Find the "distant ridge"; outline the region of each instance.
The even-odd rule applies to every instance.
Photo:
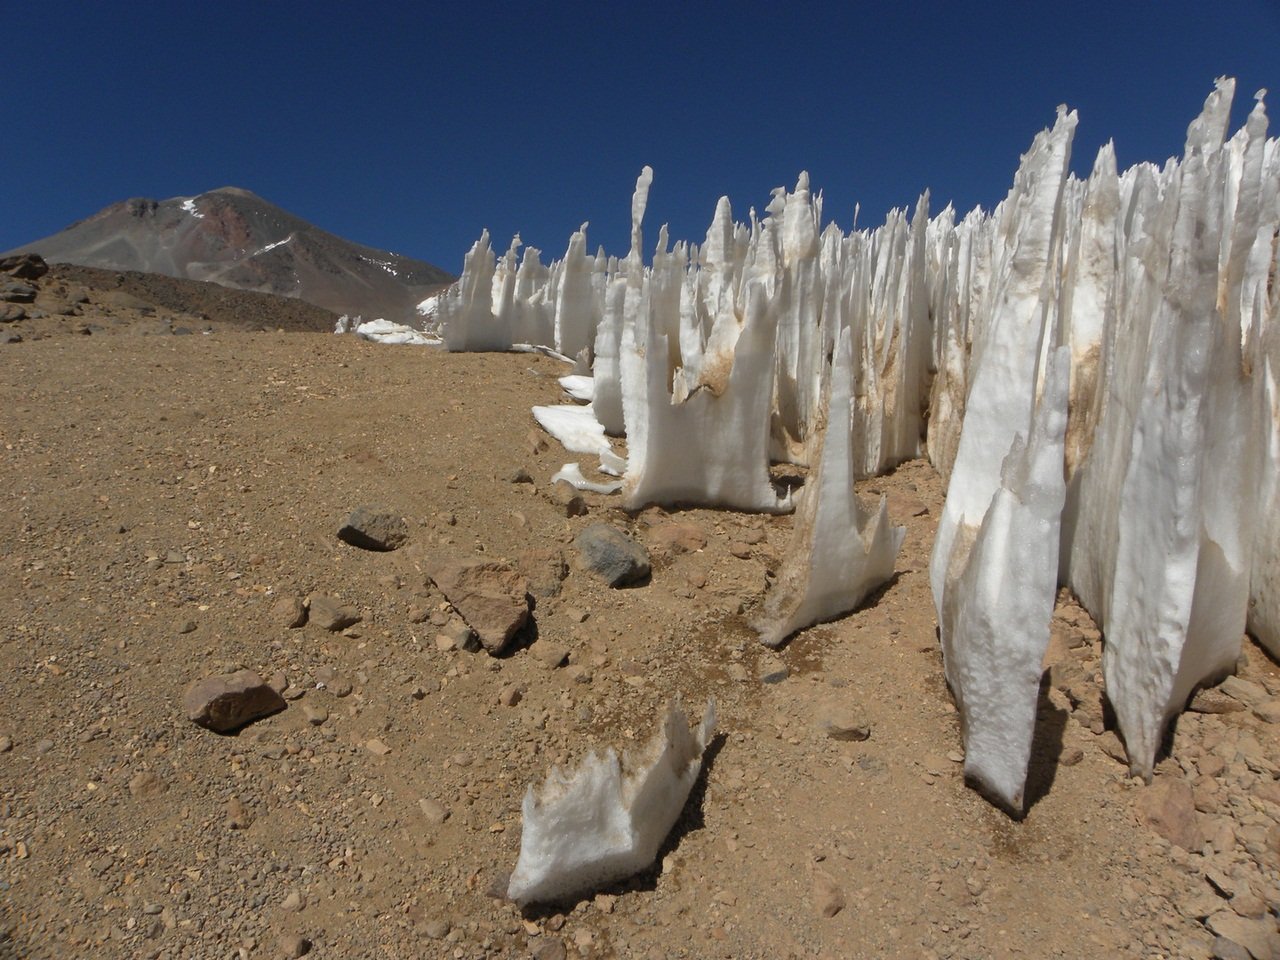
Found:
[[[311,224],[247,190],[229,185],[197,196],[161,200],[135,198],[113,204],[51,236],[21,246],[0,255],[34,251],[50,262],[121,271],[135,271],[216,283],[231,288],[296,298],[338,313],[406,322],[416,318],[414,306],[455,279],[444,270],[425,262],[344,240]]]

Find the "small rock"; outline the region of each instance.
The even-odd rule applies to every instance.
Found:
[[[305,905],[305,901],[300,892],[296,890],[292,890],[284,900],[281,905],[284,910],[290,912],[298,912],[302,910]]]
[[[286,674],[282,671],[277,671],[268,678],[267,682],[269,686],[283,697],[290,684]]]
[[[303,704],[303,713],[304,717],[308,723],[314,726],[319,726],[326,722],[329,716],[328,710],[321,706],[311,703]]]
[[[279,951],[288,960],[296,960],[308,954],[312,947],[311,941],[300,934],[284,934],[279,939]]]
[[[197,628],[196,622],[190,620],[186,620],[179,625],[177,632],[182,635],[193,633]]]
[[[1280,723],[1280,699],[1271,699],[1254,705],[1252,711],[1254,716],[1265,723],[1272,724]]]
[[[308,615],[306,606],[301,599],[295,596],[286,596],[278,599],[272,608],[271,615],[273,620],[290,629],[303,627],[306,623]]]
[[[436,940],[442,939],[448,935],[451,929],[451,924],[447,919],[439,918],[427,921],[422,927],[424,935],[431,939]]]
[[[429,798],[423,798],[419,800],[419,806],[422,812],[429,822],[435,825],[443,824],[450,817],[450,811],[444,805],[433,799]]]
[[[184,691],[183,706],[189,720],[217,732],[228,732],[259,718],[285,708],[286,704],[281,696],[252,671],[242,670],[229,675],[205,677],[192,682]]]
[[[375,755],[380,757],[385,756],[391,752],[391,748],[379,739],[374,738],[367,741],[365,744],[366,749]]]
[[[567,953],[564,942],[557,938],[541,938],[533,947],[531,953],[534,960],[565,960]]]
[[[1242,711],[1246,708],[1237,700],[1226,695],[1216,688],[1205,688],[1196,692],[1187,706],[1190,711],[1205,714],[1222,714]]]
[[[844,742],[866,741],[871,736],[871,726],[867,718],[857,713],[847,706],[830,704],[819,707],[817,719],[818,728],[823,734],[831,739]]]
[[[599,577],[611,587],[619,587],[634,583],[648,576],[650,572],[650,562],[648,553],[644,547],[620,530],[606,523],[594,523],[582,530],[575,539],[580,563],[584,569]]]
[[[131,796],[136,800],[152,800],[164,794],[169,788],[167,783],[153,771],[145,771],[137,774],[131,779],[128,786]]]
[[[587,504],[577,489],[567,482],[561,480],[553,483],[549,495],[552,503],[567,517],[583,516],[587,514],[588,510]]]
[[[1253,960],[1251,953],[1239,944],[1225,937],[1216,936],[1211,946],[1211,960]]]
[[[498,701],[501,706],[512,707],[518,704],[523,696],[523,691],[518,685],[512,684],[508,684],[501,689],[498,696]]]
[[[40,255],[35,253],[22,253],[0,258],[0,274],[5,274],[16,279],[25,280],[35,280],[40,278],[48,272],[48,265]]]
[[[1162,779],[1145,789],[1138,801],[1139,812],[1145,821],[1162,837],[1188,851],[1198,853],[1206,839],[1195,808],[1192,788],[1185,780],[1176,778]]]
[[[705,549],[708,539],[702,528],[693,523],[668,522],[656,525],[649,530],[648,543],[653,552],[663,556],[673,556],[696,552]]]
[[[1115,731],[1106,730],[1096,738],[1095,743],[1104,754],[1122,764],[1128,764],[1127,751]]]
[[[9,753],[13,747],[13,740],[8,736],[0,736],[0,754]]]
[[[510,483],[517,484],[533,483],[533,478],[527,468],[520,466],[509,469],[505,472],[505,477]]]
[[[309,621],[322,629],[332,632],[337,632],[360,622],[362,618],[357,611],[326,595],[313,595],[309,605]]]
[[[542,665],[549,669],[555,669],[565,664],[569,660],[570,652],[567,647],[547,641],[540,641],[531,646],[531,652]]]
[[[1230,899],[1229,906],[1239,916],[1250,919],[1260,919],[1266,915],[1267,907],[1265,903],[1250,890],[1245,889]]]
[[[518,569],[527,578],[529,592],[535,597],[544,599],[558,596],[562,588],[562,583],[568,575],[568,569],[563,553],[557,548],[534,548],[521,553],[518,559]]]
[[[246,830],[252,825],[252,818],[245,804],[237,797],[231,797],[226,804],[227,825],[234,830]]]
[[[1267,692],[1261,685],[1237,676],[1230,676],[1217,687],[1220,692],[1239,701],[1249,707],[1255,706],[1267,699]]]
[[[1084,752],[1082,748],[1076,744],[1071,744],[1063,747],[1058,760],[1059,764],[1066,767],[1071,767],[1077,765],[1083,760]]]
[[[383,508],[363,504],[351,512],[340,527],[337,534],[340,540],[358,548],[374,551],[393,551],[405,543],[409,535],[408,526],[402,518]]]
[[[736,558],[741,559],[749,559],[752,555],[751,547],[747,544],[741,541],[731,541],[728,546],[729,553]]]
[[[846,905],[846,898],[843,890],[829,874],[818,870],[814,875],[812,896],[814,908],[821,917],[829,919],[838,914]]]
[[[468,561],[437,564],[428,569],[428,575],[475,633],[486,650],[495,655],[503,651],[514,636],[529,620],[528,581],[506,564],[485,560]]]
[[[1209,917],[1206,921],[1206,926],[1216,935],[1231,941],[1245,948],[1255,960],[1274,960],[1280,956],[1280,933],[1277,933],[1275,922],[1270,919],[1258,920],[1241,917],[1231,911],[1224,910]]]

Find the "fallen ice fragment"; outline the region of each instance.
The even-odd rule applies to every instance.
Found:
[[[621,759],[611,747],[602,757],[592,752],[570,777],[553,767],[540,791],[530,785],[523,801],[521,849],[506,894],[518,904],[557,901],[593,891],[626,878],[650,866],[675,823],[700,772],[703,754],[715,726],[715,705],[710,700],[700,726],[692,731],[679,700],[670,704],[663,725],[638,759],[625,752]]]
[[[559,382],[563,389],[572,397],[577,400],[589,402],[593,399],[594,391],[594,377],[577,374],[560,377]]]
[[[620,480],[604,483],[590,481],[586,479],[577,463],[567,463],[551,477],[551,482],[565,481],[577,489],[603,494],[610,494],[618,492],[622,485]]]
[[[569,404],[553,406],[534,406],[531,410],[538,423],[570,452],[601,455],[612,452],[603,427],[596,418],[590,406]]]

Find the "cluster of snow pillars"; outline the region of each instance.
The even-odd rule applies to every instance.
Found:
[[[851,483],[925,453],[950,485],[930,568],[949,682],[962,709],[969,776],[1007,808],[1020,806],[1055,588],[1067,584],[1103,629],[1105,684],[1135,773],[1149,778],[1165,728],[1196,687],[1232,670],[1244,626],[1280,656],[1280,339],[1276,274],[1280,229],[1280,147],[1268,138],[1261,96],[1242,130],[1226,138],[1234,81],[1220,80],[1189,131],[1183,158],[1118,171],[1113,147],[1102,147],[1087,180],[1067,169],[1076,116],[1064,109],[1024,157],[1008,197],[992,211],[929,213],[928,194],[871,231],[822,226],[822,202],[803,173],[793,190],[776,189],[763,217],[737,223],[723,197],[702,243],[669,243],[664,227],[649,267],[642,260],[641,223],[653,171],[644,168],[632,202],[632,247],[624,260],[586,253],[586,225],[572,237],[564,259],[544,267],[532,249],[516,265],[517,241],[499,263],[483,234],[438,310],[449,349],[504,349],[525,338],[580,359],[594,374],[591,423],[628,441],[622,496],[625,507],[676,503],[779,512],[793,506],[770,482],[770,461],[810,466],[792,547],[757,625],[768,643],[847,608],[891,575],[898,534],[859,507]]]

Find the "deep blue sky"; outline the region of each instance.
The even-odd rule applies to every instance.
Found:
[[[1236,126],[1260,86],[1272,89],[1272,115],[1280,116],[1280,0],[1074,0],[1070,3],[852,0],[832,4],[324,3],[69,3],[47,0],[9,18],[4,60],[5,132],[0,150],[0,251],[42,237],[121,198],[191,195],[223,185],[243,186],[336,234],[459,270],[463,254],[486,225],[502,248],[517,231],[549,259],[562,255],[571,231],[590,219],[589,242],[621,255],[628,245],[629,200],[636,175],[646,162],[656,170],[646,227],[646,255],[664,221],[675,239],[702,239],[719,195],[729,194],[738,220],[805,168],[825,195],[825,216],[848,229],[856,202],[866,227],[931,187],[935,211],[951,199],[961,211],[995,204],[1007,192],[1020,155],[1063,101],[1080,112],[1073,167],[1086,173],[1100,144],[1113,137],[1122,166],[1180,153],[1186,129],[1219,74],[1238,77]]]

